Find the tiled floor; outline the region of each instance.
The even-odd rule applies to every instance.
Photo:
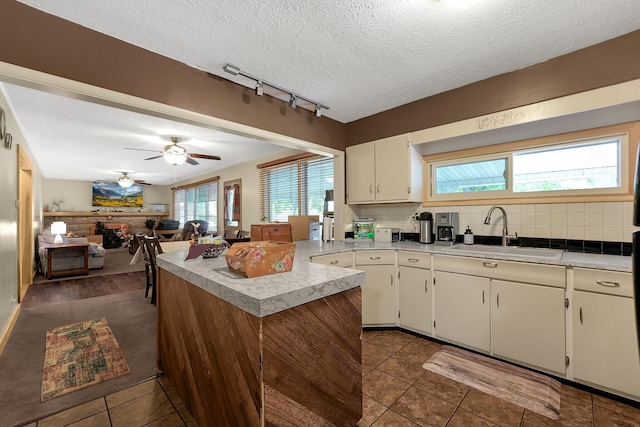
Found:
[[[599,427],[624,426],[640,426],[640,409],[563,384],[561,388],[561,420],[553,421],[528,410],[424,370],[421,365],[441,346],[437,343],[398,331],[364,331],[363,339],[363,417],[358,426],[438,426],[457,427],[480,426],[595,426]],[[30,427],[61,426],[87,427],[152,426],[197,426],[164,377],[160,377],[33,423]]]

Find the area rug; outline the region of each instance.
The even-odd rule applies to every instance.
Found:
[[[509,402],[516,404],[553,420],[559,419],[560,411],[560,382],[544,375],[484,356],[449,346],[444,346],[423,365],[423,368]]]
[[[41,396],[42,402],[101,382],[127,374],[130,370],[118,343],[105,318],[104,317],[93,320],[75,323],[47,330]]]

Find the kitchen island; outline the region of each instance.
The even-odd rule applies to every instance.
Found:
[[[199,425],[240,425],[244,426],[283,425],[355,425],[362,416],[361,289],[365,274],[355,270],[334,268],[308,262],[309,254],[303,249],[297,252],[292,271],[249,279],[227,271],[224,257],[183,261],[187,252],[176,252],[159,255],[158,300],[159,317],[158,338],[158,364]]]

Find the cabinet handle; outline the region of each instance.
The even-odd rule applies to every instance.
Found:
[[[334,260],[329,262],[331,263],[329,264],[333,265],[338,264],[339,261],[338,260]]]
[[[615,282],[607,281],[596,280],[596,283],[601,286],[610,287],[620,287],[620,283],[619,282]]]
[[[499,308],[499,292],[497,295],[497,308]]]
[[[484,306],[485,300],[485,292],[483,289],[482,294],[482,302]]]
[[[409,258],[408,261],[414,263],[419,262],[419,259],[413,258]]]
[[[393,278],[393,274],[389,277],[391,277],[391,282],[390,286],[393,286],[393,282],[394,282]]]
[[[373,187],[371,183],[370,188],[370,194],[373,193]]]
[[[579,317],[580,323],[582,326],[583,322],[583,314],[581,306],[579,309]]]
[[[425,293],[429,292],[428,291],[427,285],[428,279],[426,279],[424,285]]]
[[[494,262],[483,262],[483,266],[489,268],[497,268],[498,266],[498,264]]]
[[[380,260],[380,256],[370,256],[370,260]]]
[[[377,193],[379,193],[380,192],[379,187],[380,186],[378,183],[376,189],[377,189]]]

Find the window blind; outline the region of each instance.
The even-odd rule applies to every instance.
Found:
[[[289,215],[318,215],[322,217],[326,190],[333,190],[333,157],[313,156],[260,168],[259,176],[260,180],[260,195],[262,218],[271,222],[287,222]]]
[[[208,231],[217,233],[217,215],[218,193],[218,180],[208,183],[192,187],[174,190],[174,218],[180,222],[180,227],[183,227],[186,222],[192,220],[205,220],[208,224]]]

